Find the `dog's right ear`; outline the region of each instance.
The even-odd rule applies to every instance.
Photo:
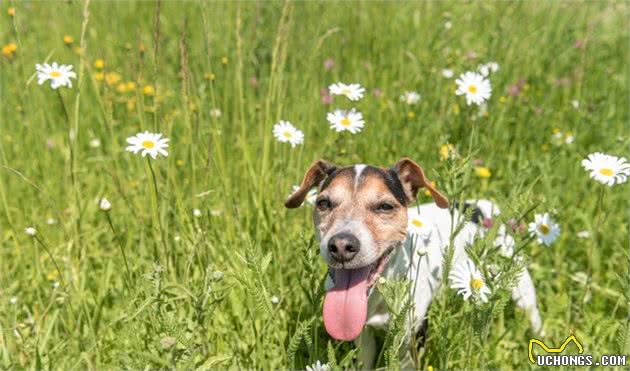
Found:
[[[289,196],[285,203],[285,207],[290,208],[297,208],[302,204],[307,194],[313,187],[317,186],[331,174],[335,171],[337,167],[323,160],[316,160],[309,168],[305,174],[300,186],[294,193]]]

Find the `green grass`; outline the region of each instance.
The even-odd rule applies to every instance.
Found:
[[[234,368],[302,368],[319,360],[354,368],[353,344],[331,341],[322,326],[321,311],[325,266],[318,254],[308,207],[288,212],[281,204],[312,161],[321,157],[344,165],[360,162],[386,166],[405,155],[417,160],[451,197],[492,198],[506,215],[532,220],[534,212],[555,211],[563,234],[549,249],[531,242],[522,249],[536,286],[548,344],[555,347],[573,332],[590,354],[630,353],[628,278],[627,184],[605,189],[582,169],[579,162],[594,150],[627,157],[630,141],[628,135],[628,5],[624,2],[347,2],[297,3],[257,2],[161,2],[158,13],[155,2],[53,2],[0,1],[0,44],[17,43],[16,55],[0,59],[0,369]],[[528,332],[525,314],[504,303],[509,293],[498,290],[491,304],[478,310],[445,288],[431,309],[429,338],[417,367],[527,369]],[[335,81],[358,82],[369,89],[365,98],[353,105],[365,115],[366,128],[358,135],[330,131],[324,115],[334,107],[351,108],[350,102],[337,96],[332,106],[322,105],[319,91]],[[459,74],[494,59],[502,68],[491,76],[493,91],[485,118],[454,94],[454,83],[440,74],[446,66]],[[141,130],[160,131],[170,138],[169,156],[152,162],[157,181],[157,198],[146,160],[125,151],[125,139]],[[47,59],[82,70],[72,89],[59,89],[68,115],[67,119],[57,93],[33,79],[34,65]],[[440,162],[437,150],[448,141],[463,155],[479,159],[493,172],[489,179],[476,178],[470,161]],[[304,130],[305,144],[294,149],[273,139],[270,128],[282,118]],[[106,70],[136,83],[137,89],[123,93],[97,79],[96,59],[104,59]],[[576,135],[573,144],[557,146],[550,143],[553,128]],[[422,103],[409,109],[397,97],[406,89],[420,92]],[[112,229],[96,201],[102,196],[112,201]],[[525,84],[519,97],[509,96],[507,87],[523,79]],[[146,85],[157,86],[157,97],[142,94]],[[23,233],[28,226],[37,228],[39,241]],[[379,366],[396,366],[391,356],[382,356]],[[131,273],[128,277],[120,248],[125,250]],[[590,239],[578,239],[577,231],[591,230]],[[331,71],[322,66],[329,57],[336,63]],[[74,37],[72,46],[64,46],[63,35]],[[101,139],[101,147],[90,147],[93,138]],[[211,117],[212,108],[221,109],[221,117]],[[193,218],[192,209],[202,210],[203,217]],[[9,6],[16,8],[16,17],[7,16]],[[576,40],[586,40],[584,47],[574,47]],[[374,88],[383,90],[380,98],[371,93]],[[82,55],[73,49],[83,43]]]

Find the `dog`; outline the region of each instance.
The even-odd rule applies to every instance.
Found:
[[[407,335],[420,330],[432,299],[437,293],[441,285],[444,256],[454,223],[465,217],[457,209],[449,211],[449,201],[426,177],[423,168],[409,158],[401,158],[392,168],[382,168],[362,164],[344,167],[339,167],[322,160],[315,161],[306,172],[300,186],[284,203],[287,208],[299,208],[311,189],[318,188],[313,215],[321,255],[329,267],[323,309],[323,319],[326,330],[333,339],[348,341],[354,340],[360,349],[359,357],[365,368],[372,368],[376,354],[376,343],[372,333],[365,327],[384,327],[389,319],[389,313],[380,295],[372,295],[372,288],[379,278],[406,278],[415,283],[413,291],[413,320],[408,323]],[[467,258],[466,247],[492,225],[492,219],[500,210],[490,201],[480,200],[466,203],[465,208],[473,207],[471,216],[454,238],[453,266]],[[512,292],[513,301],[528,314],[530,326],[534,332],[540,332],[542,324],[536,300],[536,293],[529,273],[525,268],[519,276]],[[431,224],[421,238],[410,238],[407,221],[421,214]],[[514,241],[503,224],[498,229],[495,245],[503,251],[512,248]],[[421,188],[426,189],[435,203],[412,206]]]

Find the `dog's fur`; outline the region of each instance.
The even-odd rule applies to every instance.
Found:
[[[369,296],[366,325],[379,328],[386,325],[390,317],[380,295],[373,295],[371,288],[379,275],[386,278],[401,278],[406,276],[414,285],[414,320],[408,324],[408,336],[419,330],[425,318],[432,299],[442,285],[444,252],[448,245],[453,221],[457,224],[464,217],[455,208],[453,216],[448,209],[448,200],[427,180],[422,168],[410,159],[404,158],[390,169],[361,165],[340,168],[321,160],[316,162],[309,168],[299,189],[290,196],[285,205],[290,208],[299,207],[311,188],[319,187],[314,219],[321,254],[332,272],[336,269],[352,270],[372,265],[369,281]],[[466,247],[472,243],[476,235],[485,233],[485,228],[491,225],[492,218],[498,214],[498,208],[488,200],[467,202],[466,207],[474,207],[472,221],[466,223],[454,238],[453,266],[467,258]],[[528,313],[531,327],[535,332],[540,331],[542,325],[536,302],[535,290],[528,270],[523,270],[512,293],[515,303]],[[339,260],[330,253],[331,237],[351,233],[360,245],[360,250],[348,260]],[[371,331],[366,328],[356,340],[360,347],[360,357],[365,368],[370,368],[375,361],[376,345]],[[430,234],[421,238],[408,238],[407,227],[408,219],[419,214],[431,223]],[[436,203],[410,207],[420,188],[425,188],[431,195]],[[515,242],[507,233],[505,226],[499,226],[496,245],[510,248]],[[327,290],[334,286],[330,274],[327,280]],[[420,248],[427,253],[422,255],[416,253]]]

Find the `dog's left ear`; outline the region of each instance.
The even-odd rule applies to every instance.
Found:
[[[400,181],[409,200],[411,201],[415,200],[418,190],[423,187],[429,191],[435,203],[441,208],[448,208],[449,204],[448,199],[433,187],[430,182],[426,177],[422,168],[412,160],[408,158],[401,158],[396,164],[393,169],[397,174]]]
[[[317,186],[331,174],[336,170],[336,166],[329,163],[323,160],[317,160],[310,166],[305,175],[299,188],[292,194],[288,198],[285,203],[285,207],[290,208],[297,208],[302,204],[308,193],[313,187]]]

